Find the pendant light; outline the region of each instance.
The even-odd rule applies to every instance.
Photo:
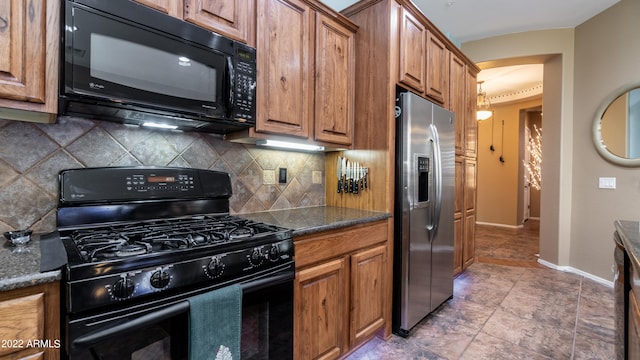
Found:
[[[488,119],[492,116],[492,112],[490,109],[490,102],[487,96],[485,91],[481,88],[484,81],[478,81],[479,87],[477,97],[477,120],[480,121]]]

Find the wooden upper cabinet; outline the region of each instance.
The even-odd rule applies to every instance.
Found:
[[[443,42],[438,39],[431,31],[427,31],[427,41],[426,46],[427,54],[426,73],[427,71],[426,84],[426,95],[430,97],[441,104],[445,104],[448,97],[448,82],[449,74],[447,73],[448,63],[448,51]]]
[[[258,68],[257,109],[258,115],[256,130],[262,132],[291,135],[302,138],[309,138],[313,99],[312,89],[308,82],[313,81],[313,37],[313,25],[309,7],[305,2],[294,0],[263,0],[258,2],[258,27],[257,38]]]
[[[183,1],[169,0],[132,0],[135,2],[142,4],[169,15],[178,18],[182,19],[183,15]]]
[[[475,158],[477,153],[477,122],[476,118],[477,104],[477,75],[474,70],[473,70],[468,67],[466,74],[466,96],[465,98],[467,102],[466,108],[465,125],[465,156]]]
[[[23,110],[46,112],[52,114],[57,113],[59,26],[59,3],[55,1],[40,1],[4,0],[0,3],[0,107]]]
[[[241,42],[253,45],[254,41],[254,30],[253,26],[255,17],[255,0],[184,0],[184,20]],[[171,0],[142,0],[145,1],[178,3],[181,1]]]
[[[426,57],[425,40],[427,35],[427,31],[424,25],[405,7],[401,7],[400,12],[400,22],[401,20],[399,35],[400,42],[399,63],[400,67],[399,80],[402,83],[421,93],[425,93],[425,75]]]
[[[464,155],[465,139],[465,129],[467,112],[466,109],[467,104],[465,100],[466,84],[465,78],[466,72],[466,67],[464,62],[457,56],[453,53],[450,53],[449,66],[449,85],[448,108],[455,113],[455,151],[456,155]]]
[[[351,145],[353,137],[354,111],[355,67],[355,35],[352,30],[346,28],[332,19],[318,12],[316,21],[315,92],[315,130],[314,134],[315,140],[346,145]]]

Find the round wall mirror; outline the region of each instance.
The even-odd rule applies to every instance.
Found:
[[[607,97],[596,113],[593,129],[593,138],[597,151],[607,160],[622,166],[640,166],[640,82],[619,89]]]

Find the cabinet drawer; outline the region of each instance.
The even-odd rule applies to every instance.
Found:
[[[295,255],[296,268],[301,268],[305,266],[346,254],[378,243],[385,242],[388,237],[388,230],[387,221],[383,220],[378,222],[324,232],[319,235],[309,235],[294,239]]]
[[[30,295],[0,302],[0,338],[3,341],[15,342],[15,344],[4,344],[0,348],[0,356],[19,351],[27,347],[27,342],[29,341],[45,339],[44,328],[44,293]]]

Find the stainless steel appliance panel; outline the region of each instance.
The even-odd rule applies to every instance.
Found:
[[[396,158],[396,183],[394,273],[394,331],[407,336],[411,328],[453,294],[453,207],[455,164],[454,143],[454,114],[416,95],[409,93],[400,93],[398,100],[398,106]]]

